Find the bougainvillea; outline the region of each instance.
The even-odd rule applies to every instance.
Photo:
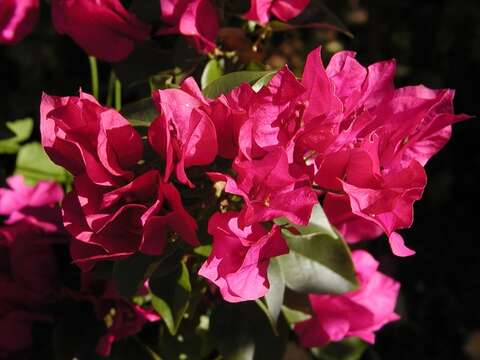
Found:
[[[52,336],[54,345],[41,350],[60,359],[129,356],[140,359],[230,358],[231,354],[260,358],[267,339],[273,335],[276,354],[293,341],[316,356],[330,343],[354,337],[373,344],[376,334],[384,325],[400,318],[395,309],[401,284],[379,271],[379,263],[365,250],[363,241],[387,235],[392,254],[401,257],[415,254],[398,232],[413,225],[413,204],[421,198],[427,182],[425,164],[449,141],[452,124],[468,118],[453,111],[454,90],[433,90],[423,86],[394,87],[395,60],[381,61],[364,68],[349,50],[335,53],[325,68],[320,46],[308,53],[302,75],[285,64],[276,68],[261,64],[259,53],[249,60],[228,42],[225,34],[246,33],[238,38],[255,54],[275,31],[295,31],[318,7],[317,1],[250,1],[248,9],[207,0],[187,0],[146,2],[111,0],[51,0],[51,16],[56,31],[69,35],[88,55],[91,72],[92,95],[80,89],[78,96],[41,95],[39,124],[41,143],[20,144],[31,136],[33,124],[24,120],[11,126],[14,138],[0,144],[9,155],[18,151],[15,173],[0,190],[0,357],[35,354],[36,329]],[[0,42],[18,42],[33,26],[39,3],[7,1],[0,6]],[[248,304],[261,311],[268,326],[246,324],[253,313]],[[105,66],[111,69],[108,85],[100,89],[98,71]],[[221,323],[232,316],[233,331],[226,340]],[[129,102],[122,103],[122,88],[126,91]],[[111,63],[97,67],[96,58]]]
[[[0,44],[12,44],[21,41],[25,36],[29,34],[37,21],[39,10],[39,0],[5,0],[0,3]]]

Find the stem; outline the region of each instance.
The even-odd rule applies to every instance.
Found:
[[[117,79],[119,78],[115,78],[115,109],[118,111],[120,111],[122,106],[122,89],[121,82]]]
[[[98,74],[97,61],[95,57],[91,56],[89,56],[89,60],[91,76],[91,81],[92,93],[94,97],[98,100],[99,98],[99,79]]]

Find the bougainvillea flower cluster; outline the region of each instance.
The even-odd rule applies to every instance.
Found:
[[[373,343],[375,339],[375,332],[389,322],[400,319],[394,311],[399,291],[400,284],[377,270],[379,264],[368,252],[361,250],[353,251],[352,257],[360,285],[358,290],[341,295],[323,295],[311,294],[309,298],[314,314],[312,318],[296,324],[295,329],[303,346],[307,347],[322,346],[332,341],[337,341],[347,337],[358,337],[369,343]]]
[[[63,196],[63,192],[60,186],[53,182],[42,182],[33,187],[25,185],[21,176],[15,176],[8,179],[8,188],[0,188],[0,214],[7,217],[5,225],[0,227],[0,331],[2,335],[0,339],[0,356],[8,356],[9,353],[27,348],[32,342],[32,325],[37,322],[48,322],[52,320],[46,309],[51,295],[59,285],[59,278],[57,262],[53,250],[52,245],[66,240],[60,232],[61,220],[58,204]]]
[[[435,90],[422,86],[394,87],[395,60],[381,61],[364,68],[348,50],[335,53],[325,68],[320,47],[309,53],[301,78],[286,65],[273,71],[257,62],[243,63],[242,56],[217,33],[236,34],[254,56],[260,55],[262,43],[277,30],[289,31],[324,5],[306,0],[252,0],[244,7],[207,0],[154,0],[154,4],[114,0],[51,0],[51,17],[56,31],[72,38],[89,55],[93,95],[80,90],[77,96],[42,95],[40,109],[41,144],[26,143],[35,126],[28,118],[1,130],[0,151],[19,149],[16,167],[0,189],[0,358],[27,358],[36,350],[36,332],[54,333],[54,347],[47,343],[45,352],[60,358],[116,357],[119,350],[132,345],[151,358],[185,358],[200,343],[199,358],[226,358],[242,350],[221,344],[225,318],[244,348],[256,348],[251,337],[274,335],[276,345],[284,333],[305,348],[321,347],[353,336],[373,344],[377,330],[400,317],[395,308],[401,285],[379,269],[379,263],[364,248],[362,241],[386,235],[392,255],[403,257],[415,254],[399,232],[413,225],[413,204],[421,198],[427,182],[425,164],[449,141],[452,125],[467,118],[453,111],[454,90]],[[148,98],[122,105],[122,66],[127,71],[149,46],[164,55],[168,46],[185,51],[185,40],[199,56],[187,69],[177,66],[131,83],[124,81],[124,98],[135,97],[146,84]],[[38,1],[6,0],[0,4],[0,43],[15,43],[32,29],[40,7]],[[267,330],[245,323],[253,313],[251,305],[266,315]],[[102,94],[97,71],[110,67],[110,82]],[[93,57],[113,64],[98,67]],[[198,70],[199,63],[206,64],[200,78]],[[78,336],[80,345],[67,348]],[[243,28],[228,28],[230,20]],[[69,319],[81,317],[81,326]],[[172,50],[172,62],[180,55]],[[250,71],[253,66],[266,71]]]
[[[314,205],[322,204],[329,219],[351,243],[387,234],[394,255],[405,256],[413,254],[397,231],[410,226],[413,220],[413,203],[421,198],[426,183],[425,164],[449,140],[452,124],[467,117],[453,114],[451,90],[431,90],[422,86],[394,89],[395,62],[380,62],[365,68],[356,61],[353,52],[337,53],[324,69],[319,48],[310,53],[301,80],[286,67],[277,72],[257,93],[246,83],[214,99],[205,98],[193,78],[187,78],[178,89],[156,90],[152,98],[159,114],[148,129],[148,142],[158,158],[151,164],[142,164],[144,146],[138,133],[119,112],[102,106],[91,96],[82,92],[76,97],[43,96],[41,108],[42,142],[51,159],[74,174],[74,188],[62,203],[65,227],[74,238],[71,243],[71,256],[83,271],[90,271],[98,261],[125,259],[139,252],[152,256],[163,255],[168,244],[180,240],[192,247],[199,245],[197,222],[183,203],[182,188],[195,193],[199,180],[213,184],[229,199],[225,208],[212,213],[208,222],[208,233],[213,239],[211,253],[197,273],[215,284],[226,301],[237,302],[259,299],[269,291],[268,269],[271,259],[289,253],[289,247],[282,235],[283,228],[272,221],[283,217],[293,226],[308,226]],[[304,346],[318,346],[352,335],[373,343],[374,332],[386,323],[399,317],[393,313],[400,285],[377,271],[378,263],[365,251],[357,251],[352,254],[360,288],[342,295],[310,295],[314,316],[295,327]],[[107,354],[112,337],[107,337],[100,352]],[[227,168],[212,167],[220,157]]]
[[[144,22],[122,4],[121,0],[105,0],[99,1],[85,0],[77,1],[55,0],[52,4],[52,16],[55,27],[58,32],[67,34],[89,54],[109,62],[117,62],[126,58],[133,50],[136,44],[141,43],[149,39],[153,30],[152,25]],[[204,52],[212,51],[215,47],[215,40],[219,28],[217,11],[209,0],[160,0],[161,13],[157,15],[162,24],[155,35],[181,34],[186,37],[197,50]]]

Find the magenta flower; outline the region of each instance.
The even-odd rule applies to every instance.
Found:
[[[61,223],[60,212],[54,208],[63,195],[60,187],[54,183],[46,182],[40,182],[36,187],[27,187],[19,176],[8,178],[8,183],[11,189],[0,189],[0,214],[8,217],[5,226],[0,226],[0,333],[0,356],[9,357],[11,353],[28,348],[32,343],[32,327],[35,322],[52,321],[46,310],[51,295],[58,286],[58,272],[56,259],[51,244],[66,241],[62,233],[55,233]]]
[[[409,227],[413,221],[413,203],[421,198],[426,182],[426,176],[423,167],[430,157],[440,150],[448,140],[453,123],[467,118],[466,115],[453,115],[453,90],[431,90],[421,86],[395,89],[393,82],[395,63],[391,61],[376,63],[366,69],[357,62],[352,52],[342,52],[335,55],[326,70],[322,65],[319,50],[315,50],[308,57],[302,82],[306,89],[304,96],[306,106],[303,116],[304,127],[296,142],[296,159],[307,159],[310,164],[314,164],[314,182],[327,192],[345,194],[344,203],[348,199],[353,216],[345,216],[345,208],[340,206],[341,214],[337,214],[338,206],[332,206],[327,196],[326,213],[338,227],[354,241],[377,235],[377,225],[388,235],[393,253],[400,256],[407,256],[415,253],[406,247],[402,238],[395,230]],[[373,223],[368,229],[358,225],[359,217]]]
[[[141,138],[128,121],[115,110],[101,106],[94,97],[81,91],[79,97],[57,97],[44,94],[42,98],[40,110],[42,143],[47,153],[54,162],[76,175],[86,174],[92,182],[100,185],[113,186],[121,185],[133,179],[131,168],[135,166],[142,157],[143,147]]]
[[[90,55],[109,62],[121,61],[131,53],[136,43],[145,41],[149,37],[150,26],[141,22],[136,16],[125,9],[120,0],[52,0],[52,16],[54,25],[57,31],[68,35]]]
[[[71,246],[71,255],[74,261],[85,271],[90,270],[96,261],[108,259],[118,259],[131,255],[137,251],[152,255],[160,255],[167,243],[169,232],[174,231],[185,241],[193,246],[198,245],[196,234],[197,226],[195,221],[184,209],[177,189],[172,185],[162,181],[158,172],[153,170],[143,174],[124,186],[113,189],[94,184],[86,176],[78,176],[75,180],[75,190],[67,195],[63,204],[64,225],[75,239]]]
[[[389,277],[377,271],[378,263],[370,254],[362,250],[357,250],[352,255],[360,286],[358,290],[341,295],[309,295],[310,302],[314,313],[312,318],[296,324],[295,329],[303,346],[308,347],[322,346],[332,341],[339,341],[346,337],[358,337],[370,343],[375,343],[375,333],[386,324],[400,318],[394,311],[399,291],[400,284]]]
[[[150,144],[165,161],[165,177],[167,181],[175,166],[176,178],[182,183],[194,187],[185,173],[185,168],[201,165],[207,165],[214,161],[217,154],[217,139],[214,125],[208,113],[203,110],[207,103],[193,78],[188,78],[182,84],[181,89],[158,90],[153,96],[154,101],[161,115],[150,126],[148,135]]]
[[[257,299],[265,295],[269,288],[267,273],[270,258],[288,253],[288,248],[281,235],[279,226],[275,226],[268,232],[262,225],[257,223],[243,228],[239,227],[238,213],[234,212],[226,213],[216,213],[209,219],[208,230],[209,234],[213,236],[213,247],[212,252],[199,271],[199,275],[203,276],[218,286],[224,299],[230,302],[237,302]]]
[[[272,14],[282,21],[286,21],[299,15],[309,3],[311,0],[251,0],[251,6],[249,10],[245,15],[245,19],[256,21],[264,25],[269,21]]]
[[[240,227],[248,226],[260,222],[268,221],[283,216],[288,218],[293,223],[301,225],[308,224],[313,206],[318,202],[316,194],[309,185],[307,179],[303,177],[298,178],[291,176],[287,155],[283,149],[278,149],[269,153],[261,160],[235,161],[233,168],[237,173],[237,180],[219,173],[209,173],[210,178],[214,181],[226,181],[225,191],[242,197],[244,201],[244,206],[238,217],[238,222]]]
[[[7,184],[10,188],[0,188],[0,215],[8,216],[4,223],[10,225],[24,221],[46,232],[55,232],[60,230],[61,226],[61,217],[59,204],[63,197],[63,189],[57,184],[50,181],[42,181],[33,187],[27,186],[22,176],[13,176],[7,179]]]
[[[219,23],[217,11],[210,0],[160,0],[161,10],[161,19],[167,26],[160,29],[156,34],[161,35],[179,33],[186,37],[193,45],[199,51],[207,53],[214,50],[216,46],[215,41],[219,28]]]
[[[157,321],[161,318],[152,310],[143,308],[129,301],[118,294],[111,282],[94,278],[90,273],[82,273],[81,282],[82,287],[80,292],[68,291],[75,301],[87,301],[92,303],[97,318],[105,324],[105,331],[97,343],[96,352],[100,355],[105,356],[109,356],[114,342],[139,333],[147,323]]]
[[[12,44],[20,41],[31,32],[38,19],[39,7],[39,0],[3,0],[0,4],[0,44]]]

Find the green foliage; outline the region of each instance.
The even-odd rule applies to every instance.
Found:
[[[189,272],[186,264],[182,263],[173,271],[167,274],[158,276],[154,273],[149,283],[152,297],[152,304],[155,309],[161,316],[171,334],[176,335],[181,322],[190,303],[192,289]]]
[[[263,77],[271,73],[270,71],[240,71],[236,72],[233,72],[222,76],[213,81],[207,86],[203,90],[204,95],[208,98],[214,99],[223,94],[227,93],[243,83],[248,83],[252,84],[256,82]]]
[[[265,300],[267,304],[270,316],[275,325],[281,312],[282,305],[283,305],[285,289],[285,279],[282,272],[278,259],[275,258],[270,261],[270,264],[268,270],[268,278],[270,286],[269,290],[265,296]]]
[[[274,71],[270,71],[259,79],[252,85],[252,89],[256,92],[260,91],[260,89],[264,86],[268,84],[275,75],[278,72]]]
[[[201,78],[201,89],[205,89],[210,83],[219,78],[224,74],[223,69],[220,63],[217,59],[212,59],[207,62],[207,63],[203,71]]]
[[[196,254],[204,257],[208,257],[210,254],[212,250],[212,246],[210,245],[202,245],[193,249],[194,253],[196,253]]]
[[[234,304],[223,302],[214,309],[211,319],[211,333],[212,340],[225,360],[250,360],[273,359],[281,359],[285,349],[289,328],[284,318],[280,317],[278,321],[278,334],[275,334],[271,327],[267,318],[262,314],[262,310],[252,302],[246,302]]]
[[[159,114],[155,106],[151,97],[142,99],[132,103],[129,103],[124,106],[123,107],[121,112],[123,116],[128,119],[131,124],[136,127],[148,127]]]
[[[67,185],[71,180],[71,175],[63,168],[53,163],[46,154],[41,144],[37,142],[32,142],[24,145],[19,150],[16,161],[16,168],[15,173],[18,174],[23,175],[27,183],[34,184],[40,180],[53,180]]]
[[[361,358],[367,347],[367,344],[361,340],[357,338],[351,337],[353,338],[347,338],[339,342],[333,342],[322,348],[316,348],[312,349],[312,352],[318,360],[358,360]]]
[[[282,234],[290,248],[290,253],[277,258],[281,274],[286,286],[299,293],[331,293],[338,294],[354,290],[358,285],[349,249],[342,237],[333,230],[320,206],[318,204],[312,212],[312,216],[308,225],[303,227],[299,226],[294,227],[301,233],[297,235],[286,229],[282,229]],[[279,219],[276,223],[285,224],[285,219]]]
[[[29,118],[21,119],[11,122],[7,122],[6,125],[7,131],[9,131],[11,136],[9,137],[6,133],[7,138],[0,140],[0,154],[13,154],[18,152],[20,148],[20,143],[24,141],[28,140],[32,133],[33,129],[33,119]]]

